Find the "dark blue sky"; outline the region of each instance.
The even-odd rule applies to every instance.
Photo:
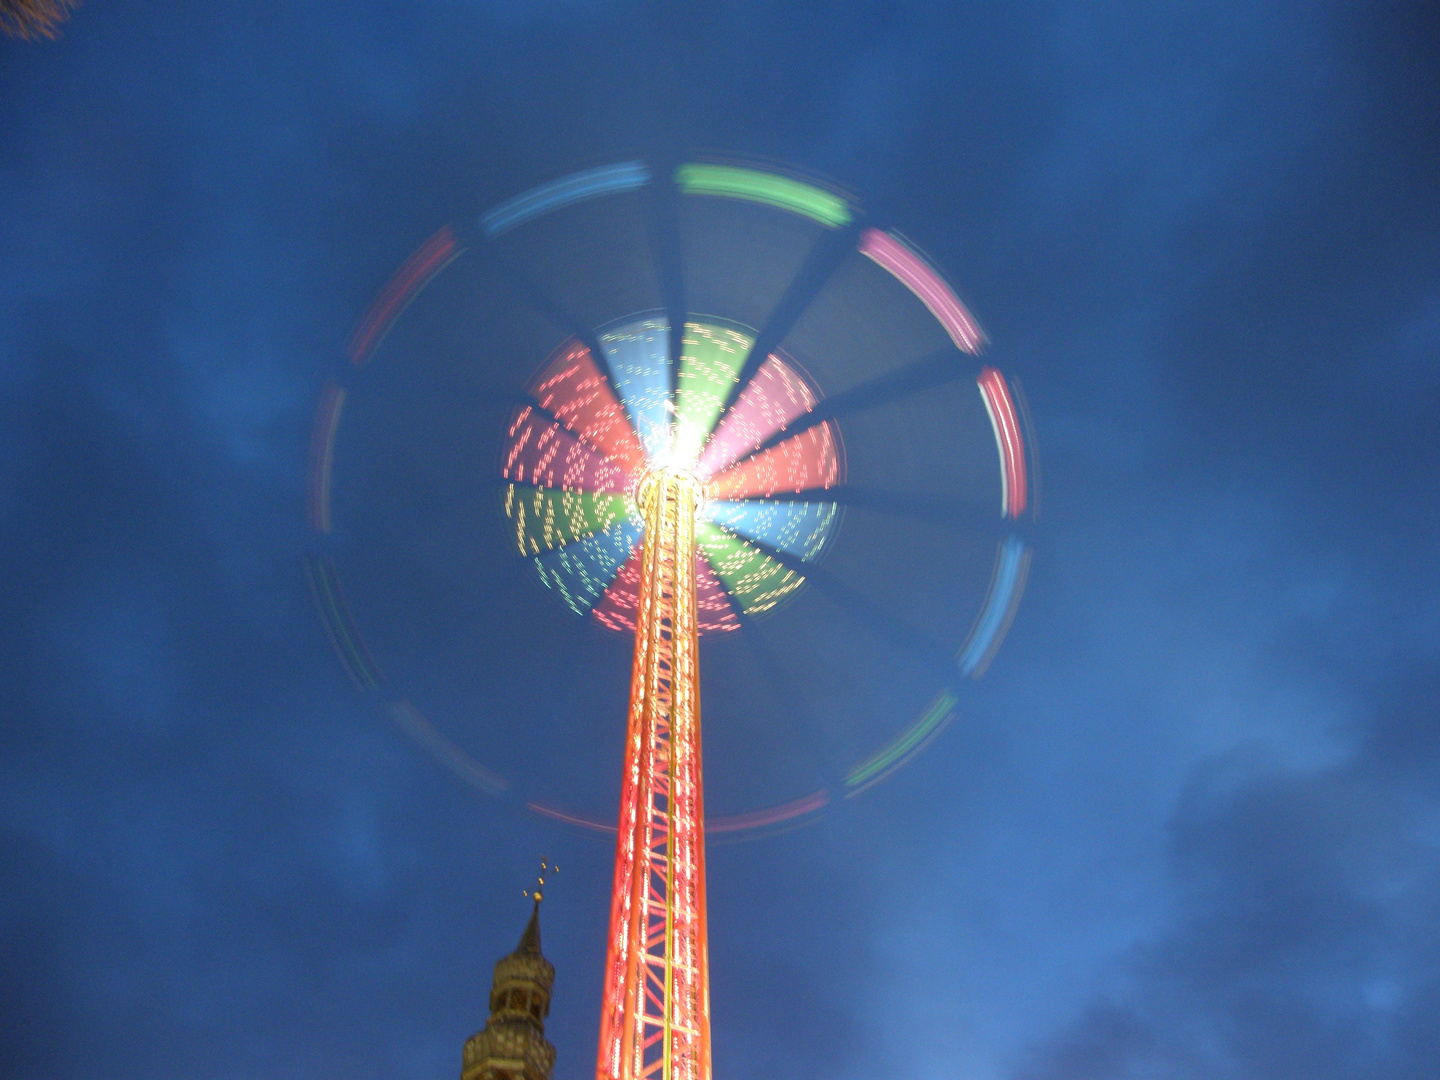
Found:
[[[523,928],[521,889],[541,851],[564,867],[544,912],[545,948],[556,964],[556,1080],[579,1080],[593,1068],[610,843],[511,813],[456,783],[359,698],[331,654],[301,572],[306,447],[317,393],[374,292],[409,252],[454,214],[586,165],[699,146],[786,161],[844,182],[941,261],[990,334],[994,360],[1024,384],[1039,434],[1045,499],[1029,590],[1008,642],[942,737],[900,776],[804,829],[711,850],[709,868],[716,1076],[991,1078],[1419,1078],[1440,1075],[1440,513],[1440,22],[1433,5],[735,5],[190,3],[91,0],[54,44],[0,43],[0,1071],[5,1077],[449,1077],[482,1017],[491,964]],[[490,718],[484,736],[554,760],[555,775],[603,799],[611,764],[567,759],[551,728],[520,715]],[[606,723],[623,708],[605,650],[557,642]]]

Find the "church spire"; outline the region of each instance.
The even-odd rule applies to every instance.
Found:
[[[532,891],[527,890],[526,894],[535,902],[531,917],[521,938],[517,952],[531,952],[539,956],[541,950],[539,922],[539,907],[544,898],[543,892],[546,873],[559,873],[558,865],[550,865],[546,859],[542,858],[536,888]]]
[[[536,955],[541,955],[541,947],[539,919],[540,900],[536,899],[534,905],[531,916],[517,947],[517,952],[532,953]]]
[[[464,1046],[461,1080],[550,1080],[555,1058],[555,1048],[544,1036],[544,1019],[548,1015],[555,968],[541,953],[539,913],[545,871],[550,868],[543,862],[538,886],[530,895],[534,902],[531,915],[515,951],[496,962],[490,998],[490,1016],[483,1030],[472,1036]]]

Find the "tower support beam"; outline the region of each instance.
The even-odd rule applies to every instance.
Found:
[[[596,1080],[710,1080],[709,999],[695,573],[695,521],[701,498],[700,483],[687,472],[660,468],[647,475],[637,495],[645,521],[635,643]]]

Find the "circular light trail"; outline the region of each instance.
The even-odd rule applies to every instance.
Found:
[[[613,834],[615,826],[533,798],[473,756],[387,679],[347,601],[333,534],[337,435],[358,375],[385,351],[391,330],[427,286],[466,256],[503,253],[555,219],[582,230],[585,207],[629,199],[685,243],[691,226],[733,236],[733,212],[796,222],[776,230],[799,254],[775,260],[792,280],[766,305],[709,302],[707,315],[659,305],[577,321],[576,332],[549,352],[507,416],[499,469],[512,544],[542,583],[570,609],[613,631],[633,631],[639,590],[640,484],[654,470],[682,470],[702,485],[695,539],[696,626],[705,637],[724,637],[783,606],[811,580],[821,581],[830,597],[866,614],[866,602],[820,565],[844,531],[847,509],[949,522],[959,510],[891,488],[870,469],[862,485],[847,473],[846,418],[950,384],[987,342],[977,322],[929,260],[904,237],[873,222],[846,196],[797,177],[729,163],[692,162],[659,176],[643,161],[592,168],[540,186],[434,234],[394,273],[354,333],[341,372],[322,388],[311,446],[306,514],[317,542],[306,566],[317,605],[337,654],[357,686],[374,695],[391,721],[453,774],[476,790],[560,821]],[[1018,608],[1031,558],[1025,522],[1035,517],[1035,497],[1023,406],[1012,383],[994,366],[976,364],[968,376],[990,432],[995,535],[988,584],[970,618],[970,632],[950,651],[950,676],[928,701],[823,786],[777,803],[705,820],[711,836],[759,835],[801,820],[892,775],[931,743],[954,718],[962,680],[981,676],[991,662]],[[781,315],[793,326],[823,306],[832,327],[805,325],[805,349],[791,350]],[[904,309],[905,297],[939,330],[944,349],[923,353],[924,331]],[[705,261],[764,276],[764,260],[745,263],[743,250],[727,264],[715,250]],[[723,286],[694,283],[723,299]]]

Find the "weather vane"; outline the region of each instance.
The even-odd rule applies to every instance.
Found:
[[[550,865],[543,855],[540,862],[540,871],[537,877],[537,884],[533,891],[527,888],[523,891],[526,896],[538,904],[543,898],[543,890],[547,873],[559,873],[559,865]]]

